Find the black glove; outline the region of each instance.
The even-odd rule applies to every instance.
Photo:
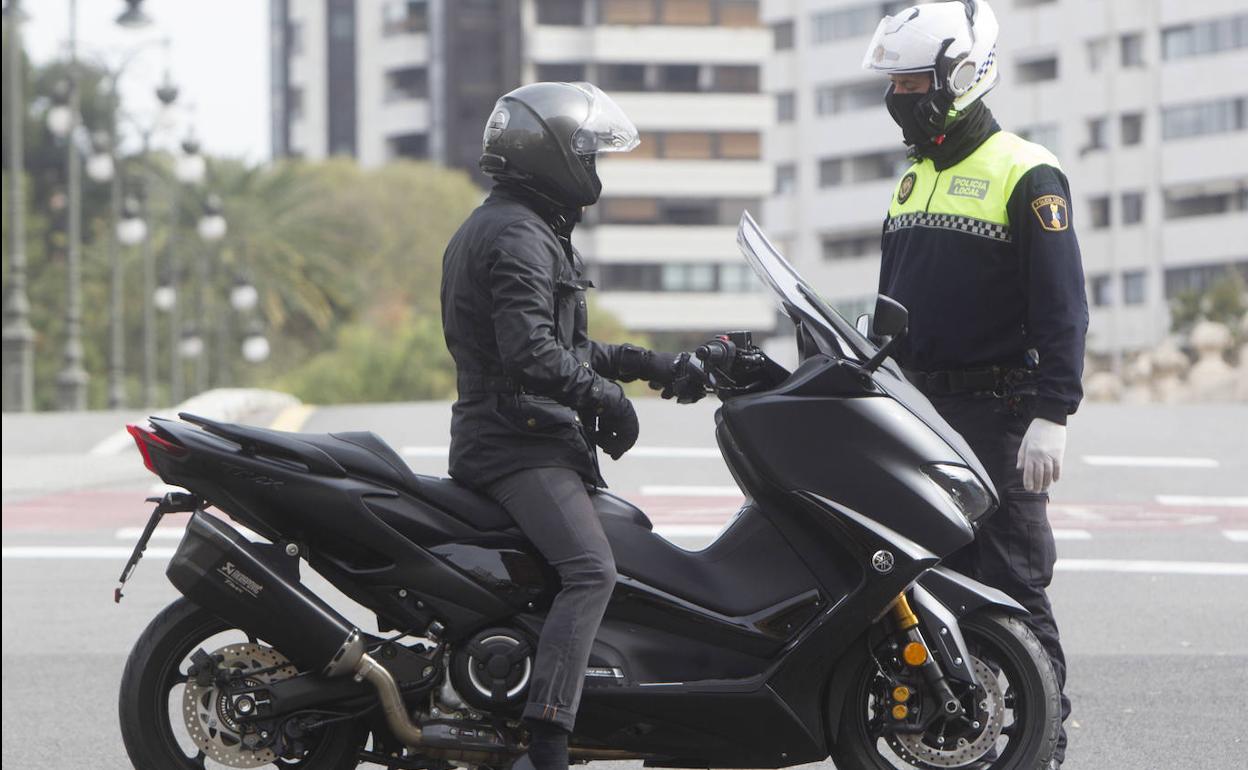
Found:
[[[676,398],[680,404],[694,403],[706,395],[707,378],[704,371],[694,362],[692,354],[686,352],[678,354],[655,353],[653,359],[656,363],[656,368],[666,376],[655,376],[651,379],[650,387],[655,390],[661,390],[661,397],[665,399]]]
[[[588,422],[582,417],[583,422],[590,426],[594,441],[600,447],[615,461],[635,445],[639,435],[639,423],[634,407],[618,385],[612,383],[614,392],[613,396],[596,407]]]

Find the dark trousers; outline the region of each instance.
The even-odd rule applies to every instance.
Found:
[[[1024,488],[1021,470],[1016,468],[1018,450],[1031,418],[1009,414],[1000,398],[932,397],[933,404],[950,425],[964,437],[985,467],[1002,498],[1002,506],[981,525],[975,541],[945,560],[945,565],[1005,592],[1029,611],[1027,623],[1049,655],[1061,690],[1062,718],[1064,723],[1070,712],[1070,702],[1065,694],[1066,662],[1052,608],[1046,590],[1051,581],[1056,557],[1055,541],[1047,515],[1048,493],[1029,493]],[[1067,734],[1063,725],[1055,758],[1064,761]]]
[[[509,512],[523,532],[560,576],[562,587],[551,606],[541,632],[524,717],[552,722],[571,732],[574,725],[592,644],[615,585],[616,573],[612,553],[581,476],[569,468],[539,468],[517,471],[489,485],[486,491]]]

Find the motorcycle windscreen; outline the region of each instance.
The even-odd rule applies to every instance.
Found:
[[[768,239],[751,215],[746,210],[740,221],[737,238],[742,254],[761,280],[771,289],[781,308],[792,321],[806,330],[824,354],[866,362],[878,349],[845,319],[825,302]],[[963,437],[943,419],[925,396],[906,379],[895,362],[890,359],[874,373],[873,378],[879,387],[940,435],[963,459],[989,489],[994,488],[989,475]]]

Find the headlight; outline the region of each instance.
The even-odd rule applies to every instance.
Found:
[[[950,464],[928,464],[920,469],[941,489],[954,505],[973,524],[991,510],[994,503],[992,495],[969,468]]]

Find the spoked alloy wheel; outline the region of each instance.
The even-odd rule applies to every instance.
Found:
[[[1057,684],[1047,655],[1035,637],[1019,619],[995,612],[981,612],[964,619],[960,625],[973,659],[972,668],[982,687],[974,688],[950,681],[968,714],[974,714],[976,727],[969,733],[949,729],[949,723],[938,717],[923,733],[905,734],[887,730],[892,704],[885,696],[884,679],[869,657],[849,688],[832,757],[841,770],[878,770],[971,768],[975,770],[1033,770],[1046,767],[1056,746],[1060,720]]]
[[[237,671],[248,685],[260,686],[295,674],[297,669],[279,652],[224,622],[184,598],[178,598],[149,624],[137,641],[129,657],[122,676],[119,706],[122,736],[132,764],[141,770],[209,770],[266,766],[306,770],[344,770],[358,766],[358,754],[366,739],[366,728],[353,721],[340,721],[315,730],[282,756],[276,755],[268,739],[271,726],[260,725],[261,733],[249,734],[241,728],[238,710],[212,685],[199,685],[189,673],[192,654],[201,649],[217,657],[218,665]],[[241,709],[255,708],[249,703]]]

